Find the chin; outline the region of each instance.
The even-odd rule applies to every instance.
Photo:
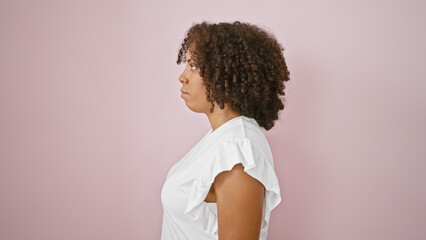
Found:
[[[186,103],[187,107],[192,111],[198,113],[204,113],[206,112],[205,109],[199,106],[194,106],[190,104]]]
[[[204,113],[204,111],[200,110],[202,109],[187,107],[193,112],[200,113]]]

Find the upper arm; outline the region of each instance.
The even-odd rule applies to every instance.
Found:
[[[262,218],[262,214],[265,188],[262,183],[245,172],[243,165],[240,163],[235,165],[230,171],[224,171],[217,175],[213,183],[215,191],[218,215],[218,234],[220,240],[237,240],[241,239],[248,240],[259,240]]]

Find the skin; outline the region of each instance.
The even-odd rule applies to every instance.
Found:
[[[260,235],[265,187],[259,181],[246,173],[241,163],[236,165],[229,171],[223,171],[217,175],[204,202],[217,203],[218,217],[218,230],[219,240],[258,240]],[[216,103],[214,108],[214,112],[210,113],[211,104],[207,101],[206,90],[199,72],[198,68],[192,64],[190,50],[186,55],[187,63],[186,67],[179,77],[179,81],[183,84],[181,90],[189,93],[181,96],[189,109],[195,112],[206,114],[213,131],[227,121],[242,114],[235,111],[231,108],[229,104],[225,104],[225,108],[221,109]]]

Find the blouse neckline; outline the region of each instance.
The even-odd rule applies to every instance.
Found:
[[[242,118],[246,117],[244,115],[240,115],[240,116],[235,117],[231,119],[230,119],[222,124],[213,131],[212,130],[212,129],[209,130],[208,135],[215,134],[213,133],[217,132],[217,130],[224,128],[224,126],[228,125],[229,123],[241,118]]]

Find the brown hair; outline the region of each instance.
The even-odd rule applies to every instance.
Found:
[[[186,62],[185,55],[188,49],[195,60],[195,64],[200,70],[200,74],[206,87],[207,100],[213,105],[209,112],[213,112],[214,101],[223,109],[225,103],[229,103],[234,110],[248,117],[254,118],[260,126],[269,131],[274,125],[274,121],[278,119],[278,112],[284,109],[284,104],[279,95],[285,96],[284,91],[285,87],[284,82],[289,80],[289,72],[283,54],[284,49],[272,34],[254,25],[237,21],[230,23],[221,22],[217,24],[204,22],[192,25],[182,43],[178,55],[177,63]]]

